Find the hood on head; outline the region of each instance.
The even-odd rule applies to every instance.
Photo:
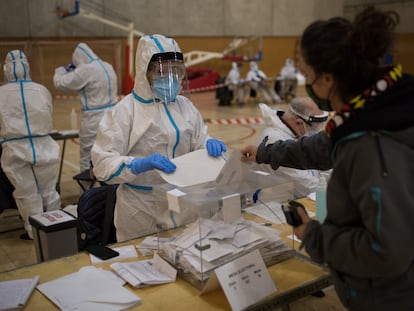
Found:
[[[26,55],[20,50],[13,50],[6,54],[5,63],[3,67],[4,74],[6,81],[9,82],[23,80],[31,80],[30,73],[30,67]]]
[[[89,46],[85,43],[79,43],[76,47],[73,53],[72,58],[72,62],[73,62],[75,66],[79,66],[81,64],[86,64],[91,62],[94,60],[99,59],[97,56]]]
[[[135,73],[136,71],[134,90],[137,95],[144,100],[151,100],[154,96],[149,83],[146,75],[148,67],[151,57],[155,54],[169,52],[177,52],[181,53],[181,50],[176,41],[163,35],[155,34],[153,35],[148,35],[141,37],[138,43],[136,54],[135,63]]]
[[[280,122],[279,118],[277,114],[277,110],[272,109],[272,108],[267,105],[263,103],[260,103],[259,106],[260,109],[262,114],[262,117],[266,126],[270,127],[274,127]]]

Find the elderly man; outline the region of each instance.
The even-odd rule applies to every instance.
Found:
[[[269,144],[278,140],[296,140],[301,137],[306,135],[310,135],[317,132],[322,129],[324,123],[327,119],[328,114],[320,110],[310,97],[300,97],[293,99],[287,111],[275,110],[264,104],[259,104],[264,119],[267,126],[259,136],[256,144],[259,145],[265,137],[268,137]],[[278,170],[274,170],[269,164],[256,164],[260,170],[269,172],[286,180],[294,182],[294,198],[303,197],[316,190],[319,179],[319,172],[314,170],[303,170],[284,167],[280,167]]]

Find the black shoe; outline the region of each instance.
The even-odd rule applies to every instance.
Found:
[[[24,233],[20,235],[20,239],[25,240],[33,240],[33,239],[29,237],[28,233]]]

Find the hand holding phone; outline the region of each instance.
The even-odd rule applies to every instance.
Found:
[[[104,245],[88,245],[86,248],[87,251],[93,255],[103,260],[106,260],[115,257],[119,255],[119,252],[116,251]]]
[[[294,227],[299,227],[302,223],[301,217],[299,215],[297,211],[297,208],[301,207],[305,212],[306,214],[306,210],[304,206],[300,203],[292,200],[293,201],[289,201],[287,205],[282,205],[282,209],[284,213],[286,220],[288,224]]]

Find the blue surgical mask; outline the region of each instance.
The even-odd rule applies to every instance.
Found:
[[[327,111],[331,111],[333,110],[329,99],[322,99],[317,96],[312,87],[312,86],[318,78],[318,77],[310,84],[305,84],[305,89],[310,98],[315,102],[320,110]]]
[[[152,89],[154,94],[156,98],[160,99],[161,101],[170,102],[174,102],[176,101],[176,97],[180,91],[181,87],[181,84],[176,78],[170,79],[167,77],[163,78],[160,78],[154,79]]]

